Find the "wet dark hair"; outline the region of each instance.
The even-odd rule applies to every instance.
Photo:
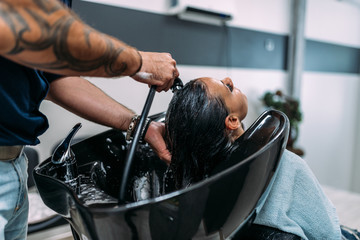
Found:
[[[226,132],[225,119],[229,113],[223,101],[220,97],[212,96],[209,93],[207,87],[201,80],[196,79],[189,82],[180,90],[175,93],[170,103],[167,111],[165,123],[166,133],[165,140],[168,148],[172,154],[172,158],[169,170],[174,178],[175,188],[179,189],[206,178],[214,167],[221,161],[225,160],[231,148],[231,142]]]

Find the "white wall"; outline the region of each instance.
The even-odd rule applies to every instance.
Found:
[[[301,135],[298,143],[306,150],[305,159],[315,173],[321,183],[349,190],[360,191],[360,179],[357,175],[360,171],[360,151],[356,152],[360,142],[358,127],[360,109],[358,104],[360,89],[359,74],[325,73],[305,72],[303,76],[301,93],[301,101],[304,112],[304,121],[301,127]],[[309,39],[358,48],[360,47],[360,1],[307,0],[306,12],[305,37]]]
[[[138,10],[143,11],[151,12],[155,13],[166,14],[169,5],[168,1],[164,0],[154,0],[150,1],[146,0],[130,0],[132,1],[126,0],[83,0],[83,1],[99,3],[109,5],[121,7]]]
[[[307,5],[305,37],[308,39],[323,41],[342,45],[351,46],[359,48],[360,46],[360,1],[358,0],[339,1],[333,0],[308,0]]]
[[[360,107],[358,104],[357,108],[357,112],[358,114],[356,119],[357,123],[355,127],[356,138],[354,142],[354,149],[355,147],[354,156],[352,176],[352,184],[351,188],[353,191],[360,192],[360,173],[359,175],[360,169],[360,148],[358,147],[360,142],[360,126],[359,122],[360,116]],[[357,103],[359,103],[360,101],[360,94],[358,94]]]
[[[304,121],[301,127],[301,135],[298,143],[306,152],[305,158],[321,183],[335,186],[346,189],[354,188],[355,172],[360,173],[360,153],[355,146],[359,145],[360,128],[355,128],[359,119],[360,110],[357,104],[360,91],[359,80],[359,75],[353,74],[346,74],[316,73],[306,72],[303,76],[301,101],[304,114]],[[326,0],[308,0],[305,31],[306,38],[349,46],[360,47],[360,8],[356,5],[346,1]],[[196,66],[179,66],[182,80],[187,80],[202,76],[209,76],[221,78],[225,76],[231,76],[236,84],[246,93],[249,99],[250,111],[245,124],[249,126],[260,113],[262,109],[259,98],[267,90],[284,89],[287,78],[287,72],[250,69],[232,69]],[[245,28],[288,35],[290,23],[290,0],[237,0],[233,20],[229,25]],[[40,138],[41,143],[38,147],[42,160],[51,154],[49,150],[59,139],[64,137],[74,124],[79,121],[83,123],[83,128],[78,132],[79,136],[92,135],[107,129],[86,121],[72,115],[48,102],[44,102],[40,109],[49,117],[50,129]],[[90,80],[100,87],[111,96],[125,105],[140,113],[149,89],[127,77],[119,79],[105,79],[95,78]],[[91,0],[91,1],[158,13],[165,14],[168,2],[164,0]],[[154,113],[166,110],[167,105],[171,97],[171,93],[157,93],[150,113]],[[360,192],[360,186],[356,189]]]
[[[329,185],[347,189],[351,187],[352,166],[356,159],[354,155],[357,143],[353,141],[356,139],[356,127],[358,122],[357,117],[357,103],[360,84],[359,77],[355,75],[316,73],[304,73],[302,85],[302,93],[301,102],[305,113],[303,122],[301,126],[299,144],[305,148],[306,153],[304,158],[316,174],[320,181]]]

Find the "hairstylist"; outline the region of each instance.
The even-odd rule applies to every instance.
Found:
[[[46,118],[39,110],[40,104],[45,97],[78,115],[104,125],[122,130],[126,130],[130,124],[134,113],[112,99],[99,89],[80,76],[116,77],[121,76],[130,76],[135,80],[150,85],[157,85],[157,91],[166,91],[172,86],[174,79],[179,75],[175,60],[167,53],[161,53],[141,52],[112,37],[96,31],[84,23],[62,3],[57,0],[1,0],[0,5],[0,100],[1,107],[0,122],[0,239],[26,239],[28,206],[26,183],[27,177],[27,162],[26,157],[22,152],[24,145],[34,145],[39,143],[38,136],[48,129],[48,122]],[[164,126],[159,123],[151,123],[145,136],[145,140],[150,144],[162,159],[169,160],[170,156],[163,139]],[[70,5],[71,0],[66,0],[66,4]],[[138,74],[140,71],[147,74]]]

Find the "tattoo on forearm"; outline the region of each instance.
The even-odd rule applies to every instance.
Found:
[[[119,56],[124,49],[115,47],[110,39],[105,38],[106,48],[102,55],[90,60],[86,60],[75,57],[71,52],[67,41],[69,34],[70,28],[77,19],[70,14],[65,15],[61,17],[54,23],[50,23],[44,16],[52,14],[64,8],[60,3],[43,0],[31,0],[37,5],[37,12],[30,8],[23,8],[27,15],[27,18],[13,6],[16,4],[9,1],[2,2],[2,7],[0,7],[0,16],[9,27],[16,40],[13,48],[6,54],[15,55],[25,51],[41,51],[52,47],[56,60],[52,62],[33,64],[35,63],[23,62],[23,64],[34,66],[34,68],[54,70],[61,69],[70,69],[79,72],[85,72],[104,67],[106,73],[110,76],[114,76],[121,75],[127,69],[127,65],[124,61],[120,66],[116,62]],[[83,30],[83,36],[85,40],[84,44],[91,51],[91,46],[90,35],[92,30],[88,28]],[[31,40],[26,37],[26,34],[31,32],[35,28],[41,31],[37,39]]]

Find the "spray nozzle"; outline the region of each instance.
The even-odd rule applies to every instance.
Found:
[[[173,85],[171,88],[172,92],[175,93],[177,91],[182,89],[183,87],[183,83],[181,79],[179,78],[175,78]]]

